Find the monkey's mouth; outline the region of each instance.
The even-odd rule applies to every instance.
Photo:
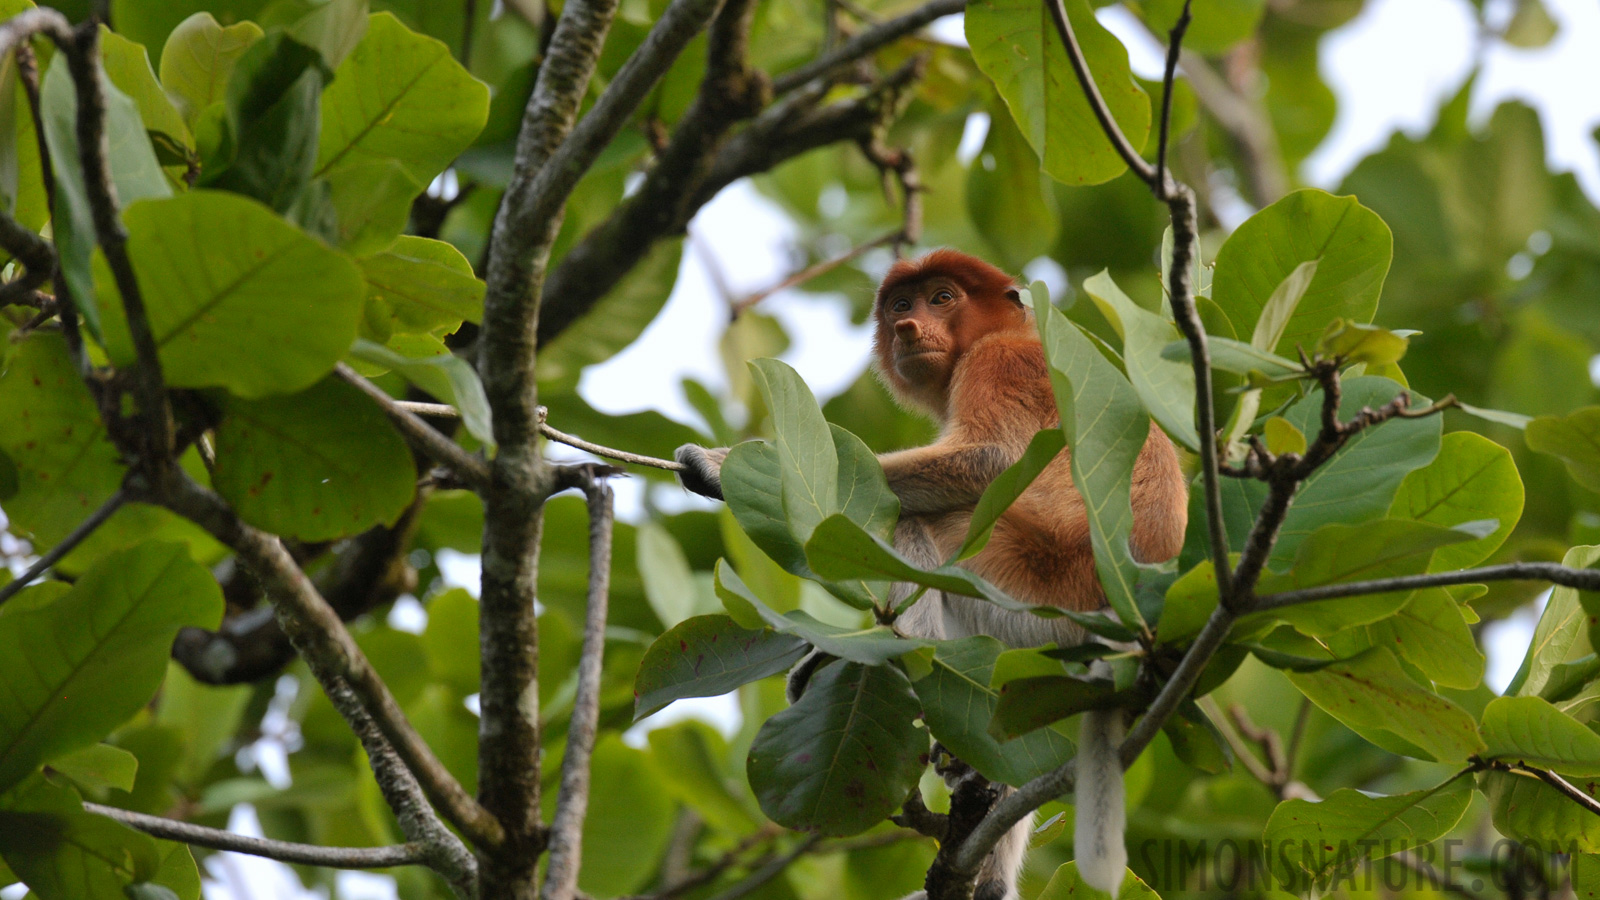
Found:
[[[914,347],[910,348],[904,348],[897,352],[896,359],[900,361],[916,358],[943,354],[945,352],[941,348],[927,347]]]

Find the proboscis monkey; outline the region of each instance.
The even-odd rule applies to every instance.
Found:
[[[894,546],[915,563],[932,568],[949,559],[963,541],[975,503],[995,477],[1021,457],[1035,433],[1060,422],[1032,312],[1021,303],[1015,279],[986,262],[952,250],[939,250],[915,260],[900,260],[889,270],[876,295],[874,349],[879,375],[902,403],[932,415],[942,428],[934,443],[878,457],[902,506]],[[1098,610],[1106,602],[1095,569],[1083,500],[1071,482],[1069,450],[1064,450],[1000,518],[984,551],[962,564],[1019,600],[1080,611]],[[1080,874],[1088,884],[1115,894],[1126,866],[1121,768],[1116,755],[1123,727],[1121,710],[1086,712],[1080,739],[1077,776],[1075,848]],[[907,635],[940,640],[988,634],[1014,647],[1081,644],[1085,633],[1066,618],[1049,619],[1007,610],[975,598],[930,590],[894,624]],[[1133,470],[1131,554],[1142,563],[1166,560],[1179,553],[1187,521],[1187,490],[1174,447],[1154,422]],[[1013,900],[1032,824],[1026,818],[1006,836],[980,869],[974,900]],[[706,496],[721,498],[720,469],[727,450],[686,445],[677,451],[684,486]],[[891,599],[903,602],[913,587],[897,584]]]

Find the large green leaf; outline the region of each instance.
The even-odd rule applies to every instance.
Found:
[[[838,501],[838,461],[830,430],[810,390],[791,367],[775,360],[751,360],[749,368],[771,414],[781,476],[783,509],[791,532],[802,541],[808,538],[819,522],[842,509]]]
[[[1352,524],[1384,516],[1401,482],[1410,471],[1430,463],[1438,453],[1442,425],[1438,415],[1417,419],[1396,419],[1357,433],[1327,462],[1304,481],[1285,519],[1270,559],[1274,567],[1288,567],[1302,542],[1313,532],[1329,523]],[[1401,387],[1387,378],[1364,376],[1343,381],[1342,403],[1345,419],[1363,407],[1379,408],[1399,394]],[[1314,435],[1320,428],[1321,392],[1315,392],[1286,411],[1283,418],[1305,435]],[[1265,487],[1252,481],[1241,488],[1256,508],[1265,497]],[[1242,541],[1234,543],[1235,549],[1242,549]]]
[[[1067,442],[1071,452],[1072,481],[1083,499],[1097,572],[1108,599],[1125,625],[1138,628],[1144,619],[1134,602],[1134,585],[1138,569],[1130,554],[1128,542],[1132,527],[1131,481],[1133,466],[1149,435],[1150,421],[1136,391],[1078,327],[1059,313],[1042,294],[1035,297],[1036,317]]]
[[[1264,594],[1338,583],[1419,574],[1425,571],[1435,549],[1480,538],[1483,530],[1470,527],[1451,528],[1403,519],[1382,519],[1358,525],[1328,524],[1319,529],[1300,545],[1294,564],[1287,575],[1269,574],[1261,579],[1259,591]],[[1262,613],[1289,622],[1309,635],[1326,636],[1351,626],[1369,624],[1393,613],[1405,605],[1409,592],[1393,592],[1300,604]]]
[[[160,82],[188,125],[193,126],[201,111],[224,100],[230,75],[239,59],[249,47],[262,37],[262,29],[252,22],[243,21],[224,27],[208,12],[201,11],[191,15],[170,32],[160,58]]]
[[[134,204],[124,212],[129,234],[127,249],[135,267],[169,387],[222,386],[243,397],[290,393],[308,388],[326,374],[351,346],[362,305],[364,283],[356,265],[246,197],[215,191],[197,190],[177,197]],[[96,256],[95,277],[103,295],[109,299],[106,329],[108,355],[119,365],[133,360],[133,350],[114,284],[103,258]]]
[[[1497,832],[1510,838],[1549,847],[1560,847],[1562,852],[1585,853],[1600,853],[1600,817],[1532,775],[1490,771],[1480,775],[1480,787],[1488,798],[1494,827]],[[1587,780],[1582,783],[1593,798],[1593,790]]]
[[[0,856],[39,900],[117,900],[130,895],[139,896],[128,889],[158,877],[162,858],[156,840],[108,818],[84,812],[78,793],[69,787],[55,785],[37,777],[0,802]]]
[[[808,651],[808,644],[799,637],[766,629],[753,630],[741,628],[726,615],[704,615],[686,619],[661,635],[644,654],[635,684],[635,721],[651,715],[673,701],[687,697],[720,696],[744,684],[786,671]]]
[[[913,684],[930,731],[951,752],[991,780],[1018,786],[1061,765],[1073,754],[1073,743],[1052,728],[1037,729],[1015,740],[1000,742],[987,731],[999,698],[990,683],[995,661],[1005,647],[998,641],[985,635],[940,643],[936,648],[929,673]]]
[[[407,235],[399,237],[388,250],[360,259],[359,264],[367,284],[365,319],[369,326],[382,322],[384,330],[394,333],[454,332],[464,321],[481,322],[485,284],[475,276],[471,265],[453,245],[440,241]],[[387,340],[389,334],[380,334],[379,340]]]
[[[0,681],[10,686],[0,697],[0,790],[11,787],[52,756],[92,744],[143,706],[161,683],[173,637],[182,625],[216,628],[223,610],[220,589],[207,571],[191,561],[184,545],[152,542],[110,555],[85,572],[66,594],[46,604],[28,602],[31,590],[0,609],[0,644],[14,649],[0,655]]]
[[[914,724],[920,706],[905,675],[894,666],[868,666],[842,661],[823,667],[813,676],[799,702],[769,718],[756,735],[747,760],[747,774],[764,813],[783,826],[830,835],[852,835],[868,829],[899,808],[920,778],[928,748],[928,735]]]
[[[193,139],[187,124],[164,91],[151,66],[145,48],[102,26],[100,35],[102,64],[109,81],[135,102],[146,130],[163,135],[187,150],[193,147]]]
[[[1379,647],[1313,672],[1288,672],[1289,679],[1315,704],[1372,743],[1399,754],[1446,762],[1462,761],[1483,750],[1484,744],[1470,715],[1454,703],[1421,687],[1410,679],[1387,648]]]
[[[719,561],[715,575],[717,592],[734,620],[750,627],[762,622],[780,633],[796,636],[820,650],[833,656],[867,665],[877,666],[924,646],[924,641],[901,637],[887,626],[875,625],[865,628],[855,628],[821,622],[803,610],[795,610],[781,615],[754,595],[731,568]]]
[[[58,56],[46,71],[41,88],[41,117],[55,175],[56,196],[51,219],[62,274],[91,334],[100,333],[100,303],[96,296],[97,282],[91,272],[91,256],[97,242],[77,138],[77,96],[64,56]],[[117,198],[124,208],[140,199],[169,196],[172,192],[154,153],[135,102],[103,77],[106,111],[106,156]]]
[[[391,248],[408,225],[412,204],[425,186],[416,180],[396,160],[378,160],[342,165],[327,173],[328,199],[337,220],[337,242],[341,249],[359,257],[372,255]]]
[[[312,179],[317,152],[319,99],[329,76],[320,51],[276,30],[245,50],[230,73],[224,106],[217,114],[206,111],[196,125],[203,158],[201,183],[253,197],[281,213],[296,208]]]
[[[1254,215],[1235,230],[1217,254],[1212,298],[1240,335],[1250,333],[1273,292],[1302,263],[1320,259],[1315,275],[1273,349],[1279,354],[1293,358],[1297,344],[1309,351],[1328,324],[1337,317],[1364,323],[1371,322],[1392,254],[1392,237],[1383,220],[1352,197],[1335,197],[1320,190],[1306,189],[1294,192]]]
[[[1451,527],[1472,521],[1496,520],[1495,531],[1481,539],[1438,549],[1429,568],[1434,571],[1452,571],[1476,565],[1499,548],[1521,517],[1524,497],[1523,486],[1510,453],[1503,447],[1472,432],[1453,432],[1443,437],[1440,452],[1433,462],[1406,475],[1390,507],[1389,517],[1411,519]]]
[[[416,181],[426,185],[472,142],[487,120],[489,91],[454,60],[449,48],[437,40],[412,32],[389,12],[372,15],[364,39],[336,70],[334,80],[322,97],[322,125],[317,157],[317,174],[323,174],[346,162],[388,158],[400,161]]]
[[[1083,281],[1083,289],[1123,338],[1123,358],[1129,379],[1147,410],[1168,432],[1189,448],[1197,451],[1199,446],[1194,424],[1194,376],[1192,364],[1163,357],[1162,348],[1181,338],[1177,327],[1163,316],[1140,307],[1119,288],[1105,270]]]
[[[1573,661],[1595,651],[1585,627],[1588,620],[1579,591],[1573,588],[1557,586],[1553,590],[1537,625],[1523,662],[1505,693],[1509,695],[1527,696],[1540,694],[1559,665]],[[1563,565],[1574,568],[1590,568],[1600,561],[1600,546],[1577,546],[1568,550],[1562,561]]]
[[[687,805],[719,831],[736,834],[753,832],[761,823],[746,799],[749,795],[741,776],[731,770],[727,741],[711,726],[699,720],[689,720],[651,731],[648,740],[667,792]]]
[[[1109,180],[1127,168],[1105,136],[1091,110],[1045,6],[1029,0],[978,0],[967,7],[965,25],[967,39],[979,68],[992,79],[1021,130],[1052,177],[1067,184],[1095,184]],[[1131,76],[1126,50],[1095,18],[1087,0],[1065,0],[1067,14],[1099,90],[1118,125],[1134,147],[1143,146],[1152,120],[1149,99]]]
[[[1589,777],[1600,775],[1600,736],[1540,697],[1499,697],[1489,703],[1482,716],[1481,732],[1487,745],[1485,758],[1526,764],[1576,776]]]
[[[1472,798],[1471,780],[1459,776],[1435,788],[1390,796],[1374,796],[1350,789],[1339,789],[1317,803],[1295,798],[1280,803],[1273,812],[1261,839],[1274,850],[1269,856],[1275,877],[1289,890],[1304,891],[1312,886],[1325,887],[1331,879],[1350,872],[1363,861],[1426,845],[1448,833],[1463,816]]]
[[[1461,690],[1470,690],[1482,681],[1486,657],[1479,649],[1459,603],[1443,587],[1416,591],[1395,615],[1331,635],[1328,646],[1340,657],[1352,656],[1369,647],[1387,646],[1437,684]]]
[[[1553,416],[1538,416],[1528,423],[1525,433],[1525,440],[1530,449],[1561,458],[1574,480],[1590,490],[1600,490],[1600,406],[1589,406],[1574,411],[1563,417]]]
[[[416,469],[408,447],[376,404],[351,385],[331,377],[298,394],[253,400],[228,398],[215,433],[216,457],[212,483],[246,521],[267,531],[308,541],[337,539],[395,521],[410,503],[415,491]]]

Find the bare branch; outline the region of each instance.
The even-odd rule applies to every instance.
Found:
[[[1160,111],[1158,148],[1155,172],[1155,183],[1161,186],[1161,191],[1166,192],[1167,176],[1166,161],[1169,149],[1170,136],[1171,107],[1176,70],[1183,38],[1191,21],[1191,0],[1185,0],[1179,17],[1168,35],[1166,60],[1164,70],[1162,99]]]
[[[671,471],[681,471],[686,467],[675,461],[665,460],[605,447],[562,432],[548,425],[545,420],[548,411],[543,407],[539,407],[539,432],[549,439],[600,456],[621,461]]]
[[[344,869],[367,869],[422,864],[425,853],[419,844],[405,844],[375,847],[331,847],[258,838],[159,816],[154,816],[90,802],[82,804],[86,811],[107,817],[156,837],[214,850],[228,851],[263,857],[286,863]]]
[[[798,286],[853,261],[871,250],[901,241],[906,233],[902,228],[856,246],[844,254],[812,264],[796,271],[775,284],[748,294],[732,303],[731,310],[735,317],[776,293]]]
[[[125,503],[128,497],[125,491],[119,489],[70,533],[41,557],[22,574],[0,588],[0,604],[2,604],[28,585],[63,558],[87,538]]]
[[[1424,574],[1326,585],[1259,596],[1251,605],[1251,612],[1264,612],[1309,602],[1434,587],[1511,580],[1541,581],[1585,591],[1600,591],[1600,569],[1576,569],[1550,562],[1516,562],[1460,571]]]
[[[376,402],[406,439],[420,451],[437,462],[450,468],[466,482],[481,492],[487,488],[490,480],[489,467],[484,460],[470,453],[418,417],[415,412],[391,398],[388,394],[342,362],[335,365],[334,373],[337,377],[358,389]]]
[[[549,833],[549,859],[542,896],[546,900],[571,900],[576,890],[582,846],[582,828],[589,800],[590,762],[597,735],[613,531],[613,493],[603,474],[598,476],[588,467],[579,467],[590,514],[590,567],[585,626],[578,666],[576,692],[561,773],[561,786]]]
[[[359,702],[347,703],[338,710],[354,728],[368,714],[421,783],[428,796],[457,827],[479,846],[495,847],[505,839],[502,827],[495,817],[470,797],[410,725],[395,699],[337,615],[296,564],[279,539],[242,522],[220,497],[192,481],[174,466],[149,499],[192,520],[235,551],[256,576],[274,605],[280,625],[336,706],[344,684]]]
[[[933,0],[909,13],[874,25],[840,44],[811,62],[778,76],[773,83],[774,94],[786,94],[847,64],[864,58],[882,47],[916,31],[942,17],[963,12],[966,5],[965,0]]]

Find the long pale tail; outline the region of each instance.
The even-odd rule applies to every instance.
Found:
[[[1123,879],[1127,863],[1124,835],[1126,821],[1123,778],[1118,752],[1124,731],[1122,709],[1087,711],[1082,724],[1077,757],[1074,848],[1078,871],[1084,882],[1115,897]]]

